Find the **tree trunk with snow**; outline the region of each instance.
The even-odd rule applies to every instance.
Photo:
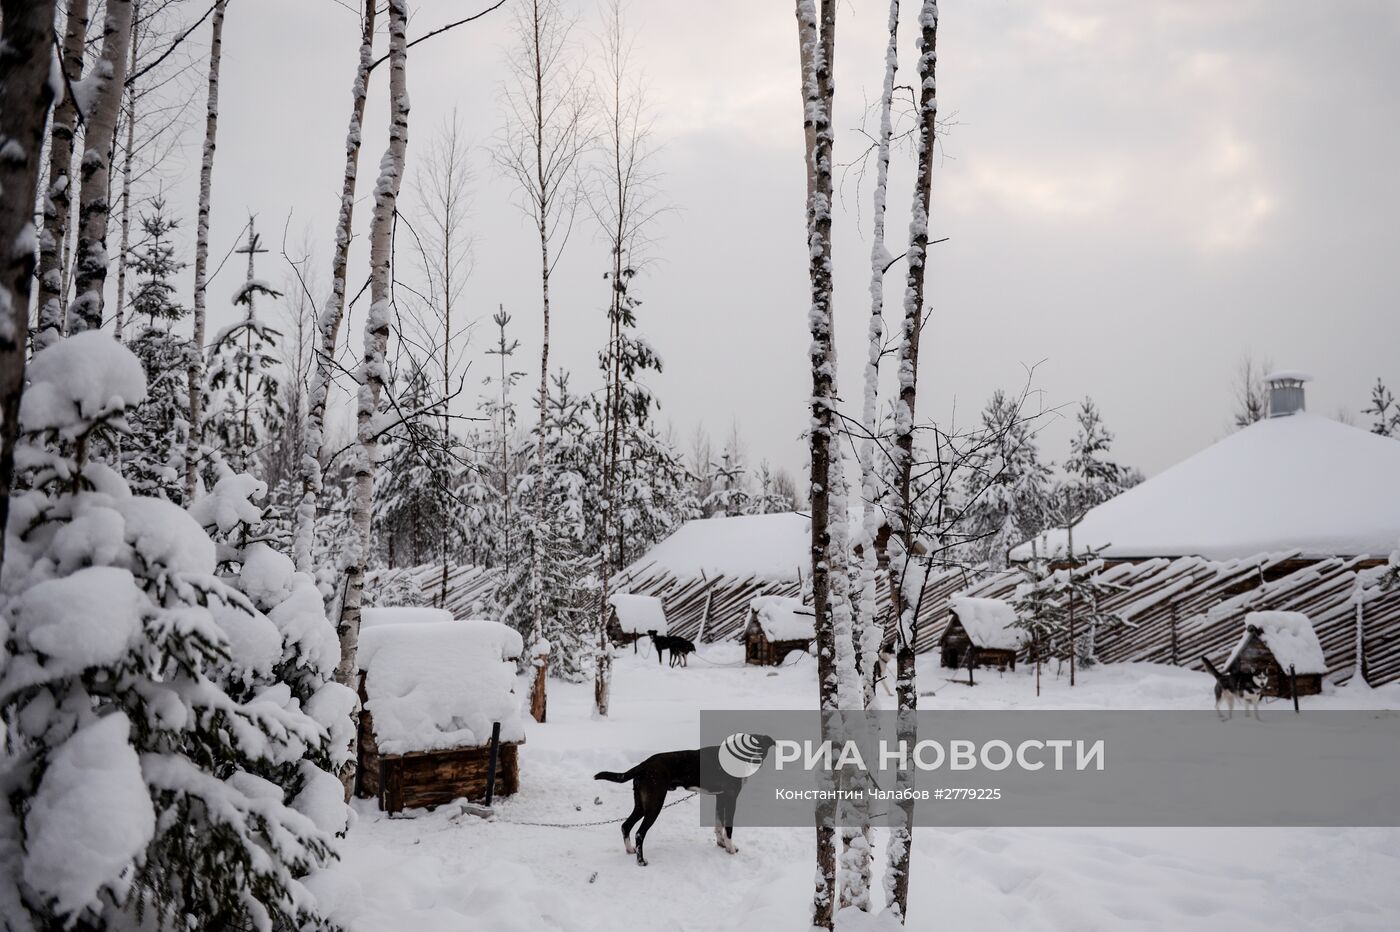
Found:
[[[205,350],[206,294],[212,174],[216,145],[219,98],[219,80],[224,16],[227,0],[215,0],[211,30],[205,136],[202,153],[194,265],[192,360],[188,375],[190,407],[189,429],[186,456],[186,498],[193,502],[198,487],[200,458],[199,454],[203,415],[203,363]]]
[[[84,149],[80,171],[81,181],[78,230],[74,259],[75,298],[68,310],[67,326],[70,333],[100,329],[103,323],[104,291],[108,268],[106,244],[110,211],[110,158],[114,145],[116,124],[124,90],[131,37],[133,8],[132,0],[107,0],[101,55],[89,79],[96,83],[85,120]]]
[[[323,480],[321,461],[324,443],[325,418],[329,389],[333,378],[335,349],[346,306],[348,256],[352,235],[354,206],[369,74],[373,64],[373,45],[377,0],[365,0],[359,58],[352,87],[352,110],[345,145],[345,164],[340,205],[335,233],[330,292],[318,321],[314,364],[308,390],[304,453],[300,464],[301,496],[297,511],[293,546],[295,565],[300,572],[314,573],[314,547],[318,502]]]
[[[831,515],[832,455],[835,390],[835,362],[832,332],[831,196],[833,187],[831,106],[834,94],[833,71],[835,0],[822,0],[819,23],[816,0],[798,0],[796,7],[801,54],[808,167],[807,233],[811,290],[809,355],[812,375],[810,451],[811,545],[813,603],[821,710],[827,714],[840,706],[838,652],[832,614],[832,575],[830,571],[831,522],[843,518]],[[813,926],[825,929],[834,928],[836,901],[836,834],[825,806],[817,810],[816,843],[817,876],[813,904]]]
[[[4,0],[0,7],[0,148],[5,154],[0,163],[0,244],[6,244],[0,262],[0,513],[0,567],[4,562],[5,535],[14,470],[14,453],[18,432],[18,413],[24,384],[29,302],[35,269],[35,236],[33,212],[39,182],[44,125],[56,91],[50,82],[51,45],[54,39],[54,3],[50,0]]]
[[[916,169],[907,257],[908,268],[898,362],[899,397],[895,409],[895,463],[897,467],[899,500],[893,529],[902,545],[889,562],[895,584],[897,620],[897,697],[901,718],[901,740],[912,740],[917,698],[914,651],[917,605],[906,590],[906,576],[915,557],[912,476],[919,341],[922,325],[930,201],[936,126],[936,35],[938,16],[936,0],[923,0],[918,21],[920,30],[918,71],[920,94],[916,130]],[[900,803],[904,824],[891,830],[885,886],[888,906],[902,922],[907,918],[910,848],[913,840],[913,800]]]
[[[386,357],[392,310],[391,274],[393,237],[398,195],[403,178],[408,141],[409,101],[407,86],[407,0],[389,0],[390,77],[389,82],[390,114],[389,143],[380,164],[370,231],[370,281],[371,303],[364,330],[363,360],[358,374],[357,415],[359,450],[355,470],[352,510],[355,553],[350,566],[338,627],[342,657],[336,672],[336,681],[349,685],[354,678],[365,573],[372,549],[371,529],[373,513],[374,474],[380,433],[377,417],[389,376]]]
[[[39,266],[38,320],[34,336],[35,349],[43,349],[63,335],[65,267],[64,247],[68,236],[68,225],[71,209],[73,153],[79,117],[76,96],[63,85],[53,91],[61,97],[54,109],[50,131],[49,183],[42,207],[43,229],[39,237]],[[60,59],[65,85],[79,83],[84,63],[84,46],[89,23],[88,0],[70,0]]]
[[[119,342],[122,338],[125,314],[127,268],[129,264],[127,258],[130,247],[131,203],[131,193],[137,118],[137,83],[130,83],[125,90],[125,142],[121,172],[122,178],[122,188],[120,213],[120,245],[117,259],[118,267],[114,335]],[[140,48],[141,25],[140,0],[133,0],[133,31],[130,46],[129,72],[134,76],[136,72]]]

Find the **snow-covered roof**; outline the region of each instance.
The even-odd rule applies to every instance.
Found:
[[[409,623],[454,622],[454,616],[447,609],[425,607],[393,606],[363,607],[361,624],[362,629],[384,625],[392,625]]]
[[[1022,629],[1015,627],[1016,615],[1014,608],[1002,599],[955,596],[950,601],[950,607],[975,646],[994,650],[1019,650],[1025,641],[1027,633]]]
[[[1400,442],[1320,416],[1300,412],[1291,416],[1265,419],[1232,434],[1182,462],[1089,511],[1074,530],[1076,552],[1092,548],[1108,559],[1198,555],[1210,559],[1230,559],[1294,549],[1304,558],[1388,554],[1400,535],[1400,496],[1394,489],[1400,472]],[[1039,538],[1036,545],[1042,557],[1066,550],[1065,530],[1055,528]],[[1012,549],[1012,560],[1030,559],[1033,549],[1029,542]]]
[[[1267,373],[1264,377],[1264,382],[1283,381],[1293,381],[1306,382],[1312,380],[1312,376],[1302,370],[1290,369],[1275,369]]]
[[[522,638],[517,631],[494,621],[472,620],[467,621],[415,622],[371,626],[361,630],[357,659],[365,674],[366,708],[371,712],[379,751],[393,754],[485,745],[490,739],[493,722],[500,722],[502,741],[522,741],[524,732],[521,697],[515,693],[516,667],[513,661],[523,650]]]
[[[755,618],[768,641],[810,640],[815,637],[814,627],[815,619],[812,607],[805,604],[800,599],[780,596],[761,596],[752,600],[750,606]]]
[[[810,564],[810,517],[796,513],[778,513],[766,515],[723,517],[692,520],[652,548],[628,569],[628,573],[665,571],[680,579],[712,578],[718,575],[734,578],[753,576],[769,580],[797,580]]]
[[[1315,631],[1307,615],[1299,612],[1283,611],[1248,612],[1245,617],[1245,632],[1227,660],[1226,670],[1232,665],[1249,640],[1251,629],[1257,629],[1261,638],[1285,673],[1292,666],[1297,674],[1326,674],[1328,667]]]
[[[667,624],[661,599],[653,596],[626,594],[614,594],[609,597],[609,604],[613,607],[616,617],[623,632],[629,634],[645,634],[651,630],[663,635],[667,633]]]

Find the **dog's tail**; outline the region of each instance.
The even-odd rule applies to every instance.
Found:
[[[594,780],[603,780],[618,783],[625,783],[634,780],[635,768],[624,773],[620,773],[608,771],[597,772],[594,776]]]
[[[1210,660],[1209,658],[1203,655],[1201,659],[1207,670],[1219,681],[1224,681],[1224,676]]]

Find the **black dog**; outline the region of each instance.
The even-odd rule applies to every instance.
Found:
[[[676,636],[658,635],[657,631],[653,629],[647,632],[657,649],[658,663],[660,664],[663,651],[669,650],[671,654],[669,666],[675,667],[679,661],[680,666],[688,666],[687,659],[688,655],[695,652],[696,648],[693,642],[683,637]]]
[[[708,746],[700,749],[657,753],[624,773],[601,771],[594,778],[619,783],[633,782],[634,809],[621,826],[625,849],[630,854],[635,852],[639,866],[648,865],[644,855],[644,838],[664,807],[667,792],[680,788],[716,796],[715,842],[732,854],[737,852],[733,839],[733,823],[738,799],[745,777],[732,775],[721,763],[721,747],[730,752],[728,759],[733,762],[735,752],[755,772],[776,742],[765,735],[735,735],[722,746]],[[630,832],[640,819],[634,848]]]
[[[1266,680],[1262,674],[1247,675],[1233,666],[1223,674],[1207,657],[1202,656],[1201,660],[1216,680],[1214,691],[1216,713],[1222,720],[1232,718],[1236,699],[1242,700],[1247,718],[1252,710],[1255,718],[1259,719],[1259,706]],[[1227,704],[1228,714],[1222,715],[1219,708],[1223,699]]]

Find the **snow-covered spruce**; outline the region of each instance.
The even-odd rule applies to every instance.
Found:
[[[80,923],[87,927],[126,928],[157,920],[173,927],[318,928],[325,925],[303,879],[333,858],[334,834],[345,827],[346,808],[330,772],[349,737],[322,723],[348,722],[353,695],[326,684],[335,660],[335,639],[310,579],[292,574],[289,561],[245,539],[258,511],[246,499],[252,480],[237,476],[196,507],[196,514],[227,538],[218,547],[194,516],[168,501],[136,495],[113,470],[88,456],[146,394],[145,379],[136,356],[106,335],[89,330],[36,353],[20,416],[25,443],[19,452],[30,490],[16,496],[8,528],[10,547],[0,585],[0,624],[8,649],[0,661],[0,706],[8,731],[0,775],[9,803],[0,814],[0,900],[12,929]]]

